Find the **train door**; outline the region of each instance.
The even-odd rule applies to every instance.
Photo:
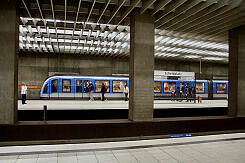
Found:
[[[88,100],[89,100],[90,97],[89,86],[90,81],[92,83],[94,88],[95,88],[95,85],[93,80],[89,79],[84,79],[83,82],[83,89],[82,98]],[[94,94],[94,89],[93,92]]]
[[[208,98],[209,100],[213,100],[213,81],[209,80],[208,83]]]
[[[76,79],[75,82],[75,88],[76,86],[75,91],[75,98],[83,98],[83,89],[84,81],[81,79]]]
[[[188,86],[190,88],[193,86],[192,83],[193,82],[187,81],[185,82],[184,83],[184,94],[185,94],[188,92],[186,91]]]
[[[184,82],[180,82],[180,93],[181,91],[183,95],[185,92],[185,83]]]
[[[60,79],[60,83],[59,81],[60,86],[58,86],[58,90],[60,90],[59,93],[59,98],[67,98],[74,99],[75,90],[75,86],[74,79],[68,78],[64,78]]]
[[[59,97],[58,92],[58,79],[54,78],[56,79],[51,79],[50,82],[50,98],[58,98]]]

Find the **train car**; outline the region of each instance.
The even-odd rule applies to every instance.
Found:
[[[194,85],[194,81],[187,81],[171,80],[155,80],[154,83],[154,93],[156,98],[170,98],[168,97],[172,94],[170,93],[174,91],[179,87],[179,88],[184,94],[187,92],[185,92],[187,85],[191,86],[192,88]]]
[[[101,97],[100,89],[101,90],[102,83],[104,83],[107,89],[106,96],[108,98],[112,98],[119,99],[124,97],[124,96],[123,92],[125,84],[129,84],[128,78],[122,77],[102,77],[82,76],[54,76],[49,78],[45,81],[41,90],[40,96],[41,98],[56,99],[74,99],[78,98],[87,99],[89,98],[89,93],[87,89],[86,91],[86,87],[91,81],[94,86],[94,93],[93,97],[96,99]]]
[[[228,81],[222,81],[214,80],[213,83],[213,98],[216,99],[227,99],[228,97]]]
[[[79,76],[54,76],[47,79],[44,83],[41,90],[40,95],[41,98],[52,99],[89,99],[89,93],[86,89],[86,85],[87,87],[90,81],[94,86],[94,93],[93,98],[97,99],[101,97],[101,93],[100,93],[102,82],[107,87],[106,98],[111,99],[123,99],[124,97],[123,91],[126,83],[129,87],[129,81],[128,77],[107,77]],[[171,92],[175,91],[178,87],[185,95],[187,86],[196,87],[196,96],[204,98],[208,98],[209,82],[206,80],[187,81],[173,80],[166,80],[154,79],[154,94],[156,99],[167,99],[171,96]],[[213,81],[213,94],[214,98],[227,98],[228,90],[228,81]]]

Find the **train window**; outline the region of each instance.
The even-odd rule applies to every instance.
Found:
[[[196,93],[205,93],[204,84],[205,83],[196,83]]]
[[[87,80],[84,80],[84,92],[89,92],[89,82],[91,81]]]
[[[123,92],[124,90],[124,88],[127,83],[127,81],[123,81],[117,80],[118,81],[114,80],[113,83],[113,92]]]
[[[161,86],[161,82],[154,82],[154,93],[161,93],[161,88],[162,90]]]
[[[48,93],[48,83],[47,83],[44,88],[43,91],[43,93]]]
[[[82,92],[82,80],[77,80],[76,83],[76,92]]]
[[[164,82],[164,92],[167,93],[171,93],[171,92],[176,90],[176,83],[174,82]]]
[[[226,93],[227,93],[227,84],[225,83],[217,83],[216,86],[216,93],[218,94],[221,93],[219,94]]]
[[[62,81],[62,92],[71,92],[71,80],[65,79],[63,80]]]
[[[51,92],[55,92],[53,93],[57,92],[58,80],[56,79],[57,80],[52,80],[51,83]]]
[[[95,92],[101,92],[102,83],[104,83],[106,87],[107,91],[105,92],[110,92],[110,81],[108,80],[96,80],[95,83]]]
[[[185,86],[190,86],[190,83],[188,82],[184,83],[187,85]]]

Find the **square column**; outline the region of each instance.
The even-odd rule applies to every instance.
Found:
[[[18,15],[16,11],[18,1],[14,0],[9,0],[7,1],[2,1],[0,7],[0,20],[1,24],[0,31],[0,84],[0,124],[13,124],[17,119],[17,106],[18,88],[17,90],[18,84],[18,58],[19,41],[18,43],[19,37],[19,28],[18,24],[19,19]]]
[[[153,114],[154,94],[153,89],[154,91],[154,19],[148,11],[140,15],[139,9],[135,9],[131,14],[130,19],[130,49],[129,84],[130,89],[129,92],[129,120],[136,121],[149,121],[153,120]]]
[[[229,31],[229,100],[228,107],[229,105],[228,114],[229,116],[238,117],[245,117],[245,67],[244,69],[245,61],[245,25],[236,28]]]

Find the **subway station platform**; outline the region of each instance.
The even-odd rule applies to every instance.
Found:
[[[45,104],[47,107],[47,120],[94,120],[98,119],[102,120],[115,119],[128,119],[128,101],[109,101],[101,101],[97,100],[93,101],[71,100],[27,100],[27,104],[23,105],[19,99],[18,104],[18,121],[39,121],[43,120],[43,109]],[[179,117],[207,116],[223,116],[227,115],[228,105],[226,100],[205,100],[201,102],[203,103],[186,102],[186,100],[181,101],[159,100],[154,100],[154,113],[153,117],[156,118]]]
[[[64,163],[119,163],[158,163],[160,162],[167,163],[177,162],[190,163],[241,163],[245,162],[245,157],[244,153],[245,147],[245,133],[239,132],[241,133],[224,134],[200,136],[185,137],[179,138],[165,138],[131,141],[122,141],[108,142],[92,143],[70,144],[48,145],[11,146],[4,146],[0,147],[0,162],[7,163],[51,163],[55,162]]]
[[[18,102],[18,110],[43,110],[43,105],[47,105],[48,110],[84,110],[105,109],[128,109],[128,101],[102,101],[96,100],[96,101],[64,100],[27,100],[27,104],[23,105],[22,104],[20,99]],[[159,100],[155,100],[154,103],[154,109],[161,109],[182,108],[202,108],[227,107],[228,105],[228,101],[226,100],[203,100],[202,103],[186,102],[186,100],[181,101]]]

